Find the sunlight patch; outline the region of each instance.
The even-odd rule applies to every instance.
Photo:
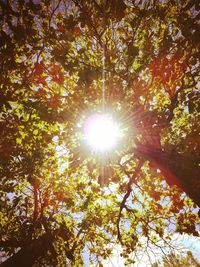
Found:
[[[119,125],[114,121],[113,121],[112,117],[107,114],[94,114],[89,116],[86,120],[84,124],[84,135],[87,142],[93,150],[101,152],[106,151],[113,149],[118,144],[121,134],[119,127]]]

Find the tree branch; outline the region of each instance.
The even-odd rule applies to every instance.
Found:
[[[121,164],[120,166],[126,174],[129,178],[130,177],[129,181],[127,185],[127,191],[121,203],[118,217],[117,224],[118,239],[122,245],[123,243],[121,237],[120,229],[119,224],[120,224],[121,214],[123,209],[126,208],[126,202],[129,197],[131,193],[132,189],[131,185],[135,182],[138,174],[144,162],[145,161],[141,160],[135,170],[131,177],[130,176],[129,174]]]
[[[33,219],[35,222],[38,216],[38,188],[37,181],[34,181],[33,187],[34,201],[34,208],[33,215]]]

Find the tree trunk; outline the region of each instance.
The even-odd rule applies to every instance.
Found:
[[[18,252],[8,259],[2,263],[1,262],[0,267],[31,267],[33,264],[39,257],[44,256],[51,247],[53,239],[53,235],[52,235],[48,233],[43,235],[37,239],[33,241],[25,247],[21,248]]]
[[[166,180],[169,185],[175,184],[185,192],[194,202],[196,204],[200,207],[200,168],[199,166],[200,158],[191,154],[184,155],[176,153],[170,153],[157,149],[157,150],[141,146],[133,151],[134,153],[154,163],[156,167],[160,169]]]

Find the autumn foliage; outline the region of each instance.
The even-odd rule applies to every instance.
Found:
[[[199,48],[200,12],[199,1],[146,1],[117,0],[113,1],[90,0],[54,1],[20,1],[0,1],[0,176],[1,180],[0,201],[0,248],[1,266],[103,266],[117,248],[121,249],[121,256],[128,266],[132,266],[139,256],[158,247],[162,250],[172,245],[171,240],[174,233],[199,236],[199,217],[200,197],[199,164],[200,138],[199,73],[200,57]],[[121,127],[123,134],[122,140],[117,148],[101,155],[88,147],[84,141],[83,132],[83,124],[89,115],[103,112],[111,114]]]

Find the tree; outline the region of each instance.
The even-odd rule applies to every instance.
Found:
[[[200,265],[198,261],[194,258],[193,254],[189,251],[188,251],[186,256],[176,255],[176,254],[172,252],[164,258],[163,259],[163,265],[164,267],[177,266],[177,267],[182,266],[186,266],[184,267],[190,266],[199,267]],[[151,266],[153,267],[162,266],[160,265],[161,263],[159,262],[157,263],[155,263]]]
[[[118,241],[123,247],[123,256],[127,259],[129,254],[143,245],[140,236],[146,240],[146,246],[151,243],[156,245],[159,238],[167,242],[171,232],[175,231],[198,235],[197,231],[200,182],[199,177],[199,75],[199,3],[195,1],[178,2],[170,0],[166,2],[151,1],[83,1],[79,0],[51,2],[47,0],[43,2],[29,1],[0,1],[1,26],[0,51],[1,64],[0,81],[1,90],[0,111],[1,144],[0,150],[1,196],[1,246],[4,259],[8,258],[1,266],[65,266],[66,261],[73,266],[83,266],[82,252],[88,251],[91,262],[100,262],[112,253],[112,248]],[[91,153],[82,140],[82,131],[80,126],[90,112],[102,112],[102,105],[105,112],[110,112],[121,121],[124,137],[123,141],[118,149],[101,157]]]

